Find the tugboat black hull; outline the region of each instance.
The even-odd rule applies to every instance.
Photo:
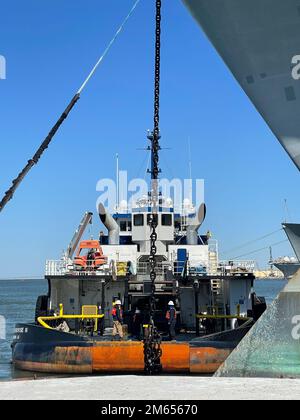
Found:
[[[54,330],[50,330],[31,324],[16,324],[16,332],[12,346],[12,360],[15,368],[28,371],[54,373],[66,373],[83,374],[92,373],[92,362],[90,350],[92,343],[87,341],[81,337]]]
[[[14,341],[12,345],[12,360],[15,368],[28,371],[61,374],[84,374],[122,372],[144,372],[144,364],[143,343],[139,341],[99,341],[92,338],[80,337],[73,334],[61,332],[54,330],[48,330],[33,324],[18,324]],[[164,372],[208,374],[214,374],[246,334],[250,327],[246,327],[190,341],[176,342],[162,342],[163,353],[162,362]]]

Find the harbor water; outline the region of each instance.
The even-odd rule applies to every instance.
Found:
[[[47,293],[47,282],[44,280],[27,280],[23,281],[15,280],[2,280],[0,283],[0,315],[4,317],[6,321],[6,341],[0,341],[0,380],[23,377],[29,375],[18,372],[14,372],[11,367],[11,350],[10,345],[12,340],[15,324],[19,322],[32,322],[34,315],[37,296],[42,295]]]
[[[36,297],[47,293],[47,283],[43,280],[27,280],[23,281],[17,280],[0,280],[0,316],[4,317],[6,321],[6,341],[0,341],[0,380],[16,379],[24,377],[32,377],[34,374],[14,371],[11,366],[11,351],[10,346],[12,339],[15,324],[19,322],[32,322],[34,316]],[[283,280],[277,280],[269,279],[256,281],[255,288],[258,296],[265,296],[269,305],[275,299],[279,292],[283,289],[287,282]]]

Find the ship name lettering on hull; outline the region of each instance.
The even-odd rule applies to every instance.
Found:
[[[292,338],[295,340],[299,340],[300,338],[300,315],[297,315],[292,318],[292,324],[296,326],[292,329]]]
[[[292,59],[292,64],[295,66],[292,69],[292,78],[295,80],[300,80],[300,55],[295,55]]]

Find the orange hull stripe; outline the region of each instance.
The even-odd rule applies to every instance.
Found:
[[[111,342],[91,343],[91,347],[55,347],[54,354],[48,361],[26,361],[14,360],[15,367],[20,369],[41,372],[66,373],[82,373],[87,374],[105,372],[140,372],[144,370],[144,363],[143,342],[125,342]],[[162,343],[162,349],[163,353],[162,358],[163,372],[184,373],[213,374],[228,357],[231,351],[226,349],[206,348],[207,347],[200,348],[190,347],[188,343]]]

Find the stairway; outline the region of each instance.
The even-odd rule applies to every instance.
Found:
[[[208,244],[209,246],[208,250],[209,266],[209,274],[212,275],[216,275],[218,272],[218,244],[216,240],[209,240]]]
[[[217,313],[217,314],[222,315],[226,314],[225,303],[223,288],[223,280],[217,279],[213,279],[211,280],[212,300],[212,305],[215,309]]]

